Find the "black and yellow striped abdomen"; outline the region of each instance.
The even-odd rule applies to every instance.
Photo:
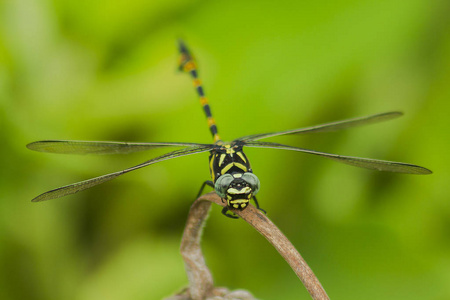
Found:
[[[220,139],[215,121],[212,115],[210,107],[208,101],[208,99],[205,95],[201,80],[199,79],[198,75],[196,62],[183,42],[179,41],[180,58],[179,63],[179,68],[180,70],[190,74],[195,88],[199,97],[200,103],[202,107],[207,118],[207,122],[215,143],[218,142]]]

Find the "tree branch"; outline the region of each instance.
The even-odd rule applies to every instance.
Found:
[[[189,290],[183,293],[188,298],[172,298],[175,299],[184,299],[203,300],[212,297],[226,294],[228,290],[221,288],[214,288],[212,276],[206,265],[200,246],[201,237],[203,226],[208,215],[212,202],[224,207],[227,203],[223,203],[219,196],[213,192],[201,196],[194,202],[189,213],[181,244],[181,253],[185,262],[186,269],[188,277],[190,283]],[[300,254],[290,242],[274,224],[263,214],[251,205],[242,211],[234,211],[237,215],[252,226],[268,240],[277,250],[288,263],[302,282],[310,294],[313,299],[325,300],[329,298],[319,281]],[[242,291],[238,291],[247,293],[245,297],[237,297],[233,299],[255,299],[248,292]]]
[[[203,198],[201,197],[195,201],[191,207],[183,235],[180,250],[185,263],[185,266],[189,282],[189,292],[192,299],[201,300],[212,294],[213,286],[213,279],[211,273],[206,265],[203,254],[201,250],[200,243],[202,231],[211,206],[211,202],[199,200]]]

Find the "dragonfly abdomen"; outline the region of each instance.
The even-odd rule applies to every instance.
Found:
[[[212,115],[208,100],[204,93],[204,91],[201,80],[199,79],[198,75],[196,62],[183,42],[179,39],[179,48],[180,54],[179,69],[190,74],[192,78],[194,86],[196,90],[199,97],[200,103],[202,107],[207,118],[207,122],[211,133],[215,142],[219,141],[220,139],[215,121]]]

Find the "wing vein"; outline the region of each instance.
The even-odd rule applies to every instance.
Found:
[[[248,142],[243,145],[250,147],[279,149],[296,151],[316,155],[334,160],[346,164],[358,167],[375,170],[382,171],[395,172],[409,174],[428,174],[432,173],[430,170],[423,167],[411,164],[405,163],[374,159],[357,157],[340,155],[323,152],[275,143],[261,142]]]
[[[245,136],[237,139],[234,141],[239,141],[246,142],[258,140],[277,136],[293,134],[301,134],[317,132],[326,132],[340,130],[358,126],[366,125],[379,122],[388,120],[399,117],[403,115],[401,112],[388,112],[384,113],[376,114],[373,115],[345,120],[322,124],[313,126],[282,131],[269,133],[257,134]]]
[[[158,162],[174,158],[208,151],[212,149],[211,145],[204,146],[190,147],[170,152],[147,161],[137,165],[124,170],[119,171],[104,175],[79,182],[60,187],[49,191],[42,194],[34,198],[31,202],[38,202],[57,198],[76,193],[83,190],[87,189],[105,182],[116,178],[124,174],[147,166]]]
[[[64,140],[44,140],[31,143],[27,145],[27,148],[35,151],[62,154],[123,154],[149,150],[152,149],[164,147],[184,147],[207,146],[212,146],[212,144],[184,143],[175,142],[147,143],[123,142],[101,141],[86,141]]]

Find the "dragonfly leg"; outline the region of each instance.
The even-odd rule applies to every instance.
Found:
[[[238,218],[235,214],[231,213],[232,214],[228,213],[229,210],[227,206],[225,206],[222,210],[222,214],[226,216],[227,217],[234,219],[238,219],[239,217]]]
[[[214,188],[214,183],[212,181],[208,180],[206,181],[202,184],[202,185],[198,194],[196,198],[199,198],[203,191],[206,185],[210,186],[210,187]]]
[[[267,214],[265,210],[261,208],[260,207],[258,202],[255,196],[253,196],[253,199],[255,203],[257,209],[261,211],[265,214]]]

